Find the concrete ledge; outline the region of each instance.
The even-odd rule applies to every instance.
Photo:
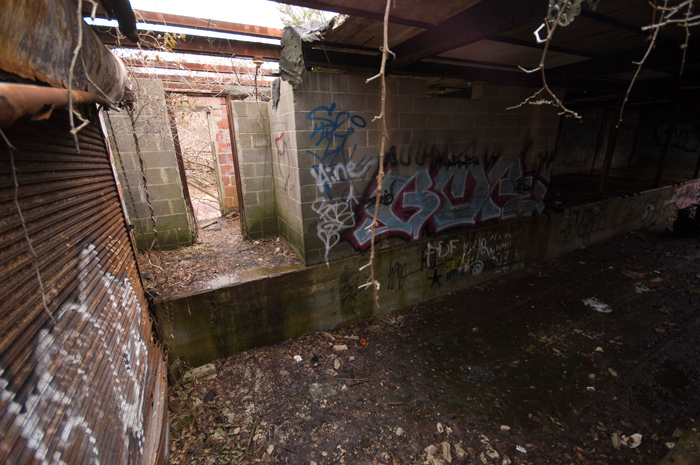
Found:
[[[688,203],[686,192],[698,192],[688,184],[680,187],[670,186],[627,197],[610,199],[562,211],[483,226],[388,248],[378,244],[375,267],[376,276],[381,283],[379,294],[380,308],[375,308],[372,291],[358,288],[368,281],[369,270],[359,271],[368,261],[368,253],[358,254],[331,262],[294,270],[255,270],[251,275],[238,277],[244,282],[214,290],[181,296],[155,303],[156,316],[170,346],[170,358],[180,358],[194,367],[257,346],[272,344],[310,332],[332,329],[449,293],[562,254],[591,243],[601,241],[665,219],[673,215],[677,203]],[[464,311],[469,311],[469,304],[465,303]]]

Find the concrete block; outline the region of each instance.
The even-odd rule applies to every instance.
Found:
[[[389,103],[387,106],[388,110],[387,112],[391,115],[397,113],[409,113],[414,111],[413,106],[413,96],[391,96]]]
[[[453,125],[453,114],[431,114],[427,116],[427,126],[429,129],[433,128],[437,129],[442,128],[451,128]]]
[[[390,131],[390,141],[391,145],[400,145],[409,144],[413,142],[413,138],[412,131],[407,129],[395,129]]]
[[[489,113],[484,113],[475,115],[475,128],[492,128],[496,126],[496,115]]]
[[[178,198],[174,200],[170,200],[170,210],[172,214],[186,214],[186,206],[184,200],[184,198],[181,202]]]
[[[159,231],[162,230],[176,230],[180,228],[188,229],[189,227],[188,221],[186,215],[180,214],[175,215],[168,215],[158,216],[156,219],[156,225]]]
[[[148,187],[149,192],[151,200],[158,199],[183,199],[183,192],[181,184],[161,184],[163,185],[151,186]]]
[[[413,95],[422,96],[427,95],[427,83],[423,80],[414,79],[410,78],[404,78],[398,79],[399,85],[399,95]]]
[[[127,191],[130,187],[132,190],[132,195],[137,197],[138,187],[143,185],[143,182],[140,170],[136,169],[131,169],[119,173],[118,180],[124,191],[124,195],[126,200],[128,200],[128,193]]]
[[[171,138],[167,138],[169,135],[155,134],[138,134],[139,130],[137,127],[138,148],[141,153],[149,152],[170,151],[174,151],[174,145]],[[131,151],[136,152],[136,148],[135,143],[130,145]]]
[[[441,110],[442,100],[444,100],[429,96],[413,96],[413,112],[415,113],[432,115],[438,113],[444,113]]]
[[[465,99],[449,98],[439,98],[442,102],[440,106],[444,113],[455,114],[461,113],[463,109],[464,105],[463,100]]]
[[[522,88],[518,87],[510,86],[501,86],[499,93],[499,99],[507,101],[509,105],[515,105],[522,101]]]
[[[265,178],[261,177],[255,177],[253,178],[246,178],[242,179],[243,187],[243,192],[260,192],[264,190]]]
[[[352,94],[370,94],[375,95],[376,98],[380,98],[381,86],[380,80],[376,79],[368,83],[366,81],[365,77],[353,74],[347,74],[348,88],[348,92]],[[341,90],[334,90],[335,92],[339,92]]]
[[[316,72],[308,73],[308,90],[319,92],[332,92],[334,85],[334,81],[342,75],[333,75],[328,73]],[[347,92],[347,80],[345,80],[345,92]]]
[[[258,193],[256,192],[245,192],[244,190],[243,195],[243,202],[247,213],[247,209],[256,207],[259,205],[258,198]]]
[[[254,148],[270,148],[270,138],[269,134],[263,133],[257,133],[255,134],[251,134],[251,139],[250,146]]]
[[[426,128],[426,124],[428,115],[424,113],[403,113],[399,115],[399,129],[413,129],[415,128],[420,129]]]
[[[152,202],[152,207],[157,218],[163,216],[173,215],[170,200],[157,200]]]
[[[294,109],[298,112],[306,114],[318,107],[326,106],[330,107],[332,103],[332,99],[330,94],[326,93],[306,91],[295,91],[293,99]]]
[[[238,147],[238,155],[239,163],[250,163],[267,162],[271,155],[269,149],[263,148],[246,148]]]
[[[479,114],[485,112],[486,104],[485,100],[479,99],[465,99],[463,102],[463,112],[466,114]]]
[[[269,129],[267,122],[264,118],[254,118],[251,117],[247,118],[237,118],[237,134],[239,135],[255,133],[267,133]]]
[[[349,83],[350,75],[346,74],[329,74],[327,79],[329,79],[331,83],[331,89],[333,93],[349,93]]]
[[[146,169],[161,167],[172,167],[177,169],[177,159],[174,151],[147,151],[149,152],[142,151],[141,156],[144,162]],[[138,159],[137,164],[138,166]]]
[[[472,114],[456,114],[452,116],[452,128],[464,129],[469,128],[474,128],[476,123],[476,116]]]
[[[363,113],[369,111],[368,96],[363,94],[334,93],[332,97],[332,103],[336,104],[334,111],[334,114],[346,111],[350,112],[350,117],[354,116],[358,113]],[[367,120],[363,117],[365,120],[365,125]]]
[[[263,237],[269,237],[277,235],[279,232],[278,222],[276,217],[269,217],[261,219]]]
[[[516,115],[512,114],[501,114],[496,116],[495,124],[497,128],[509,129],[515,127],[516,127]]]

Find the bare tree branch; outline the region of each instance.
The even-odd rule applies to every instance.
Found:
[[[375,303],[379,309],[379,299],[378,292],[380,288],[380,284],[376,277],[374,264],[375,252],[375,236],[378,216],[379,212],[382,187],[384,175],[384,154],[388,137],[388,132],[385,114],[386,106],[386,64],[389,54],[395,57],[395,54],[389,49],[388,30],[389,17],[391,6],[391,0],[387,0],[386,4],[383,27],[383,34],[382,59],[379,73],[365,81],[368,83],[375,79],[380,78],[381,82],[381,105],[380,114],[374,117],[373,121],[381,120],[381,138],[378,162],[377,189],[375,205],[372,223],[370,225],[371,238],[370,243],[370,258],[368,263],[359,269],[361,271],[368,267],[370,268],[370,274],[369,281],[358,287],[362,288],[373,287]]]
[[[530,70],[526,69],[521,66],[518,67],[526,73],[531,74],[539,71],[541,75],[542,87],[532,95],[524,100],[519,104],[507,108],[507,110],[517,109],[526,105],[551,105],[557,107],[561,110],[559,114],[569,117],[573,117],[577,119],[582,119],[579,114],[567,108],[551,89],[547,82],[545,70],[546,59],[550,44],[555,32],[568,8],[571,4],[570,0],[567,0],[561,7],[551,27],[547,19],[543,23],[547,31],[547,36],[543,41],[539,37],[539,32],[542,28],[542,25],[534,32],[539,42],[544,42],[544,47],[538,67]],[[542,94],[550,95],[551,99],[538,97]]]

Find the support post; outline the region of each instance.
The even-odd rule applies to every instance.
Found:
[[[599,195],[602,197],[605,193],[612,163],[614,156],[614,152],[617,138],[620,128],[616,122],[614,116],[619,115],[625,100],[625,95],[619,94],[617,103],[612,121],[611,130],[608,140],[607,148],[599,186]]]
[[[672,115],[667,131],[662,153],[657,170],[654,182],[653,187],[659,187],[663,173],[664,165],[665,165],[673,134],[675,130],[678,112],[678,104],[674,102],[673,106]]]

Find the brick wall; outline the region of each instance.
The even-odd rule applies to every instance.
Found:
[[[219,195],[219,201],[222,214],[226,214],[232,210],[240,208],[236,185],[235,163],[233,157],[226,100],[220,97],[210,97],[206,96],[198,97],[189,96],[187,100],[189,105],[199,111],[206,111],[212,143],[213,156],[216,161],[217,191]]]
[[[551,159],[557,135],[559,118],[555,110],[549,107],[529,106],[507,111],[531,93],[531,89],[481,85],[474,88],[473,99],[430,98],[424,80],[389,79],[387,114],[390,134],[385,165],[388,172],[380,199],[380,225],[377,236],[385,247],[397,242],[418,241],[427,235],[452,229],[517,218],[542,211],[551,168]],[[377,170],[380,134],[372,118],[379,113],[379,83],[366,84],[364,76],[307,73],[301,86],[293,91],[295,131],[304,236],[304,256],[307,264],[330,261],[368,248],[369,240],[365,230],[373,213],[376,188],[373,181]]]
[[[168,117],[162,84],[158,80],[138,79],[128,83],[137,96],[133,109],[134,125],[125,109],[119,112],[109,111],[107,120],[111,147],[114,154],[118,177],[123,192],[128,215],[132,225],[137,246],[141,252],[153,245],[157,248],[167,249],[192,244],[193,238],[184,199],[181,179]],[[159,234],[155,244],[155,229]],[[140,152],[140,161],[137,149],[137,141]],[[143,175],[147,178],[144,184]]]
[[[273,236],[278,234],[278,224],[275,203],[275,188],[272,172],[272,159],[268,113],[268,104],[263,102],[244,102],[231,102],[235,131],[235,136],[242,186],[244,213],[244,233],[251,238],[259,238]]]

